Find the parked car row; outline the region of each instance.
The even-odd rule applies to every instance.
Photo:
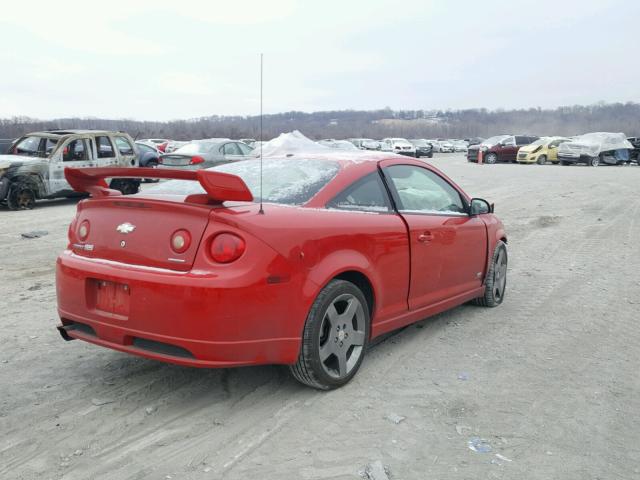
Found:
[[[620,133],[597,132],[571,137],[552,136],[542,137],[526,135],[500,135],[489,138],[477,145],[470,146],[467,151],[467,161],[472,162],[478,162],[481,157],[483,163],[494,164],[499,162],[536,163],[542,165],[549,163],[557,163],[564,165],[583,163],[593,166],[603,164],[620,165],[634,161],[640,165],[639,157],[640,143],[637,137],[626,138],[624,134]]]

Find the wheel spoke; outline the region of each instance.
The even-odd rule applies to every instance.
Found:
[[[340,316],[337,311],[335,305],[336,304],[331,304],[328,308],[326,313],[326,317],[327,317],[332,327],[332,328],[338,325],[338,323],[340,320]]]
[[[324,345],[320,347],[320,359],[323,363],[324,362],[333,354],[334,354],[334,343],[332,339],[328,338]]]
[[[336,356],[338,361],[338,366],[339,374],[341,377],[346,375],[347,373],[347,368],[346,349],[345,349],[335,354],[337,355]]]
[[[352,297],[348,302],[348,306],[347,307],[341,316],[342,320],[348,325],[352,325],[352,318],[356,315],[358,308],[360,304],[358,300]]]
[[[349,338],[351,346],[352,345],[359,346],[364,345],[365,336],[364,332],[360,331],[353,331],[353,332],[349,334]]]

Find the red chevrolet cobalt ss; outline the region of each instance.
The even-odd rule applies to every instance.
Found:
[[[65,340],[78,339],[124,352],[180,365],[200,367],[226,367],[285,363],[298,381],[321,390],[345,385],[357,373],[371,339],[469,301],[491,307],[501,304],[505,294],[507,263],[506,234],[488,201],[469,197],[450,178],[424,162],[391,154],[338,152],[325,155],[296,155],[264,159],[262,185],[259,159],[248,160],[199,171],[143,169],[66,169],[66,178],[73,188],[92,195],[78,204],[77,214],[69,228],[69,245],[57,260],[58,329]],[[107,187],[105,177],[170,178],[138,195],[125,197]]]

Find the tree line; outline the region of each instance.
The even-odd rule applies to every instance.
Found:
[[[486,137],[506,133],[538,135],[562,135],[567,136],[596,131],[623,132],[630,136],[640,136],[640,103],[629,102],[578,106],[566,106],[550,109],[535,108],[503,110],[475,109],[453,110],[393,110],[389,108],[365,111],[347,110],[306,113],[294,111],[263,116],[263,138],[270,139],[282,133],[297,129],[312,139],[361,137],[368,138],[400,137],[409,138],[453,138]],[[183,140],[218,137],[231,138],[259,138],[259,116],[227,116],[214,115],[199,118],[161,122],[157,121],[140,121],[128,119],[66,118],[50,120],[41,120],[25,117],[0,118],[0,138],[14,138],[33,131],[63,129],[100,129],[124,131],[137,138],[164,138]]]

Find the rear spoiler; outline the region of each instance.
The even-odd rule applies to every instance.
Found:
[[[253,201],[253,196],[243,180],[239,176],[208,170],[186,170],[155,168],[68,168],[64,169],[65,178],[73,189],[78,192],[88,193],[95,197],[106,196],[116,196],[121,195],[120,191],[109,188],[105,180],[107,178],[154,178],[173,179],[199,181],[206,193],[205,203],[221,203],[225,201]],[[199,198],[205,195],[191,195],[193,201],[200,203]]]

